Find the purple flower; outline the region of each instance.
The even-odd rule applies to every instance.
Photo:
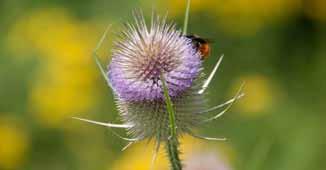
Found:
[[[193,45],[192,41],[183,35],[176,27],[174,23],[168,23],[165,17],[161,18],[157,16],[153,16],[149,29],[146,24],[144,18],[141,14],[136,13],[134,24],[128,23],[119,35],[119,39],[115,42],[115,46],[112,52],[112,58],[106,74],[95,55],[95,59],[100,69],[115,95],[117,107],[122,118],[123,124],[106,123],[80,118],[74,118],[84,121],[113,128],[124,128],[133,138],[122,138],[132,142],[144,139],[155,139],[159,142],[168,140],[170,135],[169,113],[167,111],[162,82],[161,78],[164,77],[175,112],[175,120],[177,135],[181,135],[185,133],[192,135],[192,136],[209,140],[225,140],[225,138],[209,138],[194,134],[191,129],[202,124],[216,119],[225,113],[235,101],[243,96],[240,88],[235,97],[221,104],[211,107],[207,107],[206,89],[214,76],[222,60],[223,56],[219,59],[210,75],[206,79],[202,69],[202,65],[201,54]],[[212,116],[206,115],[221,108],[227,106],[224,110]],[[102,36],[100,43],[104,40]]]
[[[200,54],[193,45],[191,40],[182,35],[180,31],[175,28],[175,24],[166,22],[166,18],[153,17],[150,28],[148,28],[142,15],[135,14],[135,24],[126,24],[125,29],[121,31],[120,38],[115,44],[115,48],[112,51],[112,60],[108,67],[108,74],[109,83],[116,97],[116,102],[125,124],[132,125],[129,129],[129,133],[136,138],[151,138],[155,137],[158,140],[166,140],[169,135],[169,120],[164,99],[163,88],[161,77],[163,75],[176,111],[176,122],[179,134],[183,132],[189,132],[190,128],[198,124],[201,115],[197,113],[203,110],[205,105],[205,100],[202,94],[198,93],[201,84],[200,77],[202,77],[202,63]]]
[[[108,76],[112,89],[119,100],[130,102],[161,100],[164,99],[161,78],[162,75],[166,80],[171,98],[180,96],[188,89],[192,86],[194,81],[198,76],[201,70],[201,65],[200,54],[193,46],[191,40],[183,36],[181,32],[175,28],[175,24],[167,23],[165,18],[161,19],[157,16],[148,29],[142,16],[135,18],[135,25],[127,24],[126,28],[121,33],[121,39],[117,41],[112,56],[112,60],[108,67]]]

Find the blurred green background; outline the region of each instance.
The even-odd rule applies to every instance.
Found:
[[[79,116],[101,121],[120,122],[111,91],[105,83],[91,57],[92,52],[108,24],[113,24],[113,28],[99,52],[104,63],[108,63],[113,40],[124,22],[132,20],[132,10],[141,8],[149,19],[153,8],[161,15],[168,13],[169,18],[177,23],[178,27],[182,27],[185,5],[185,0],[95,0],[91,1],[37,0],[0,0],[0,170],[80,170],[101,169],[144,170],[149,168],[154,146],[146,142],[133,145],[125,151],[120,150],[127,144],[117,137],[108,129],[73,120],[70,116]],[[198,133],[214,137],[228,137],[228,142],[211,142],[185,137],[182,141],[185,163],[201,162],[202,166],[210,166],[217,170],[261,170],[326,170],[326,105],[326,0],[192,0],[189,26],[188,31],[213,40],[212,53],[204,64],[205,71],[209,72],[221,54],[225,54],[224,61],[209,89],[210,104],[215,105],[232,97],[242,81],[246,82],[245,90],[246,96],[233,107],[225,116],[198,129]],[[167,169],[166,155],[162,152],[155,164],[155,169]],[[203,169],[189,166],[188,170]],[[125,132],[119,130],[120,135]]]

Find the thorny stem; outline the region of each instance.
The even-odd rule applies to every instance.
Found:
[[[168,114],[169,114],[169,121],[170,135],[168,139],[166,144],[166,148],[171,166],[172,170],[181,170],[182,168],[181,162],[179,156],[179,152],[178,147],[179,143],[178,142],[176,125],[175,116],[175,112],[173,108],[173,104],[170,97],[168,92],[168,88],[166,84],[166,82],[163,75],[161,75],[162,84],[163,86],[164,96]]]
[[[182,167],[181,162],[179,156],[178,145],[178,141],[174,140],[174,138],[172,138],[168,140],[166,144],[166,148],[169,156],[169,160],[171,165],[172,170],[182,170]]]
[[[187,6],[186,7],[185,16],[183,28],[183,35],[186,35],[187,34],[188,22],[189,18],[190,4],[191,0],[187,0]]]
[[[170,135],[167,141],[166,142],[166,148],[171,166],[172,170],[182,170],[182,165],[179,156],[178,144],[179,146],[177,135],[175,112],[173,108],[173,104],[169,95],[168,88],[166,84],[166,82],[163,75],[161,75],[162,84],[163,86],[164,96],[168,114],[169,114],[169,121]],[[192,0],[187,0],[187,4],[186,8],[185,15],[183,30],[183,35],[187,35],[188,19],[189,21],[190,1]]]

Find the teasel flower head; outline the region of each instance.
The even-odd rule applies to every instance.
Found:
[[[200,54],[193,45],[191,40],[182,35],[181,31],[176,29],[175,24],[167,22],[166,18],[161,18],[157,16],[153,17],[149,29],[147,26],[144,19],[141,14],[135,16],[135,24],[127,24],[125,28],[121,33],[120,39],[116,42],[112,54],[112,60],[108,67],[108,74],[109,82],[113,90],[116,97],[116,102],[122,117],[123,121],[132,126],[129,130],[130,134],[137,138],[151,138],[155,137],[158,140],[165,140],[169,137],[168,133],[169,125],[169,119],[164,98],[162,79],[163,76],[167,85],[168,91],[176,111],[176,121],[178,132],[181,133],[189,131],[192,127],[196,125],[201,116],[198,112],[205,106],[205,100],[202,94],[197,93],[200,83],[200,78],[202,75],[202,63]]]
[[[191,40],[183,36],[180,30],[176,30],[175,25],[171,23],[167,23],[166,18],[154,17],[150,28],[147,28],[143,17],[139,16],[135,18],[135,25],[127,24],[126,28],[121,33],[121,39],[116,42],[116,46],[113,50],[112,59],[108,69],[108,76],[114,92],[119,100],[130,102],[158,101],[164,98],[162,86],[162,81],[160,77],[164,76],[167,82],[170,97],[176,97],[180,96],[193,85],[195,80],[201,72],[201,65],[200,54],[193,46]]]
[[[156,139],[157,142],[165,141],[170,137],[169,130],[170,126],[169,117],[166,101],[163,90],[163,81],[165,81],[175,112],[177,135],[181,135],[186,133],[196,137],[212,140],[222,140],[225,138],[206,138],[192,133],[192,129],[199,125],[218,118],[226,112],[236,100],[242,97],[241,87],[235,97],[221,104],[208,108],[206,95],[206,89],[214,76],[224,56],[220,57],[213,70],[207,78],[203,72],[201,55],[192,42],[192,40],[183,35],[181,31],[177,29],[175,24],[167,21],[166,17],[152,16],[151,23],[148,27],[141,12],[134,12],[134,23],[127,23],[120,33],[112,50],[111,59],[106,72],[102,67],[95,52],[95,59],[104,77],[113,91],[116,100],[116,104],[124,124],[119,124],[105,123],[74,117],[77,119],[113,128],[125,128],[133,138],[128,141],[138,141],[144,139]],[[208,117],[207,114],[222,108],[227,107],[214,116]],[[106,31],[99,44],[103,42],[107,32]]]

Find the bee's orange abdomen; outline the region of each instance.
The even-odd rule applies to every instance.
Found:
[[[200,54],[201,52],[202,58],[200,59],[207,59],[208,55],[209,57],[210,51],[210,47],[208,43],[204,43],[206,44],[201,44],[199,48]]]

